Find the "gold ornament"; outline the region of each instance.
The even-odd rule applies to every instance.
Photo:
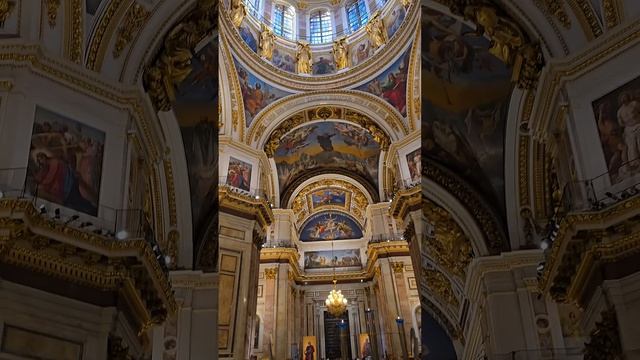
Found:
[[[271,30],[265,25],[261,23],[261,28],[259,48],[259,55],[269,61],[272,59],[274,47],[275,40],[275,36]]]
[[[379,11],[376,11],[372,16],[366,26],[366,30],[370,41],[375,50],[386,43],[388,39],[387,34],[384,23]]]
[[[231,17],[232,23],[235,27],[239,27],[247,13],[245,3],[241,0],[231,0]]]
[[[338,70],[342,70],[348,66],[348,51],[346,43],[346,37],[341,37],[333,43],[333,49],[332,51],[337,71]]]
[[[296,62],[297,68],[297,72],[301,74],[311,74],[312,70],[312,55],[310,47],[307,42],[297,42],[298,48],[296,56],[297,64]]]

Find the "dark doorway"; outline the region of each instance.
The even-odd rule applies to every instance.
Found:
[[[340,347],[340,330],[338,326],[343,320],[346,325],[347,333],[347,342],[350,341],[350,335],[348,311],[347,311],[339,317],[335,317],[327,312],[325,310],[324,315],[324,323],[325,345],[325,358],[330,359],[340,359],[342,355]],[[351,359],[351,345],[349,343],[347,349],[348,347],[347,359]]]

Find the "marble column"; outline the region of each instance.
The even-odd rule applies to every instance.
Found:
[[[263,327],[264,329],[263,354],[269,355],[273,346],[272,341],[275,341],[274,333],[276,321],[275,317],[276,297],[276,288],[277,268],[265,268],[265,281],[264,296],[265,302],[264,323]]]

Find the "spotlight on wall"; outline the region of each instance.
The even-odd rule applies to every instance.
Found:
[[[256,200],[259,200],[260,198],[259,194],[258,196],[257,194],[255,197]]]
[[[47,209],[45,205],[40,205],[39,210],[41,215],[43,215],[47,213]]]
[[[539,263],[537,267],[537,271],[540,273],[544,271],[546,263],[544,262],[540,262],[542,263]]]
[[[165,257],[165,262],[168,266],[169,265],[172,263],[172,259],[171,256],[167,255]]]
[[[125,240],[127,239],[129,235],[127,231],[125,230],[119,230],[115,235],[115,237],[119,240]]]
[[[545,240],[541,242],[540,247],[543,250],[547,250],[549,247],[549,242],[546,240]]]

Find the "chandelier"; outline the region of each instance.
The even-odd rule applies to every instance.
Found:
[[[334,285],[325,302],[328,311],[332,316],[338,317],[344,313],[347,307],[348,300],[342,295],[341,290],[336,290],[336,286],[337,280],[334,279],[333,282]]]

